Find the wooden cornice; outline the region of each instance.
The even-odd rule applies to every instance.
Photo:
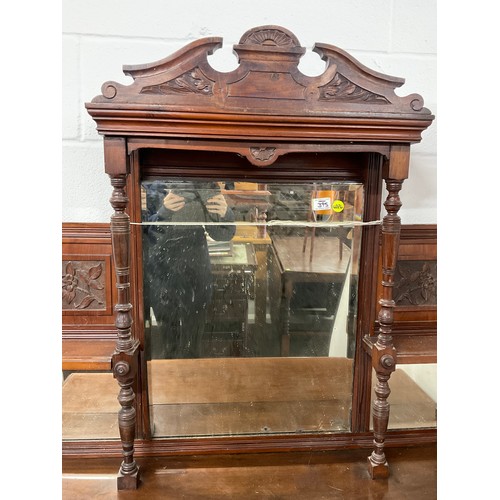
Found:
[[[292,117],[281,115],[266,116],[244,115],[244,122],[241,115],[201,112],[187,112],[181,113],[172,109],[153,110],[135,109],[130,106],[125,109],[113,109],[104,104],[87,109],[96,122],[98,132],[104,135],[139,137],[165,137],[225,139],[237,139],[242,137],[259,141],[279,140],[312,141],[330,141],[350,143],[368,142],[389,143],[420,143],[422,131],[432,123],[432,118],[425,121],[405,119],[400,117],[346,116],[316,117]]]
[[[129,86],[107,80],[102,86],[102,93],[85,106],[96,122],[99,133],[106,135],[199,137],[225,139],[246,137],[261,141],[271,138],[345,142],[415,143],[421,141],[421,132],[431,124],[434,117],[423,105],[423,98],[417,94],[401,97],[395,94],[395,89],[403,85],[404,79],[381,74],[366,67],[341,49],[331,45],[317,43],[313,49],[327,64],[322,75],[312,77],[304,75],[298,68],[299,61],[305,50],[291,32],[279,26],[262,26],[248,31],[234,47],[240,64],[233,72],[221,73],[210,66],[207,57],[222,45],[222,39],[215,37],[202,39],[192,43],[168,57],[152,63],[123,67],[124,73],[135,79]]]

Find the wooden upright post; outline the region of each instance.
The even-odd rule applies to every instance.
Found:
[[[117,303],[115,305],[115,324],[117,331],[117,342],[112,358],[112,366],[113,374],[120,387],[118,398],[121,408],[118,415],[119,431],[122,444],[123,459],[117,480],[117,486],[119,490],[126,490],[137,489],[139,482],[139,468],[134,459],[134,446],[136,422],[135,395],[133,388],[138,373],[139,341],[132,337],[132,307],[130,300],[130,220],[126,211],[128,200],[125,190],[127,175],[127,167],[125,149],[125,141],[121,139],[105,140],[105,154],[106,170],[110,177],[113,190],[110,202],[114,210],[110,220],[113,255],[118,293]]]
[[[373,479],[389,477],[389,469],[384,450],[385,437],[387,430],[390,411],[388,400],[390,393],[388,382],[390,377],[396,366],[396,351],[393,345],[392,333],[394,301],[393,297],[394,275],[396,266],[401,224],[398,212],[402,204],[398,195],[404,180],[387,178],[386,183],[388,195],[384,205],[387,211],[382,224],[382,296],[379,301],[380,309],[378,316],[379,326],[378,338],[372,349],[372,366],[376,373],[377,380],[372,410],[374,435],[374,450],[368,459],[370,474]],[[401,170],[401,163],[397,168]]]

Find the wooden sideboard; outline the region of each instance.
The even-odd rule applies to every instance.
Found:
[[[84,104],[103,139],[104,169],[111,181],[111,234],[117,291],[115,309],[116,345],[112,358],[113,374],[119,387],[119,426],[123,460],[118,475],[118,489],[136,489],[140,481],[140,468],[134,458],[136,439],[144,439],[149,447],[170,446],[173,441],[154,439],[145,351],[145,320],[147,312],[143,295],[160,299],[169,318],[188,308],[176,300],[169,302],[169,291],[179,292],[179,297],[191,296],[190,305],[195,301],[196,291],[158,283],[153,294],[143,285],[148,277],[148,252],[143,253],[143,189],[151,181],[218,183],[230,186],[236,181],[257,183],[259,192],[289,182],[316,187],[319,181],[325,193],[335,184],[363,185],[362,211],[350,222],[362,222],[357,287],[356,336],[353,371],[351,424],[347,433],[299,432],[269,435],[266,425],[252,436],[227,434],[192,440],[191,445],[212,453],[222,444],[237,453],[255,446],[267,451],[297,449],[305,446],[320,450],[363,439],[373,417],[372,452],[367,461],[372,479],[387,479],[390,470],[384,452],[389,416],[389,380],[397,365],[397,353],[392,340],[395,304],[393,293],[401,224],[398,213],[403,203],[399,194],[410,171],[410,149],[435,119],[419,94],[400,96],[395,90],[404,84],[404,79],[383,74],[366,67],[345,51],[333,45],[318,43],[312,48],[325,62],[325,73],[310,78],[299,70],[299,62],[306,50],[292,32],[282,26],[270,25],[249,28],[234,47],[240,65],[232,72],[222,73],[211,67],[207,57],[223,44],[220,36],[199,39],[161,60],[122,68],[134,81],[128,85],[105,80],[100,94]],[[170,212],[185,207],[175,191],[164,190],[154,197],[160,203],[149,222],[172,225],[175,218]],[[181,332],[183,325],[200,318],[204,310],[196,309],[194,315],[160,321],[192,347],[197,345],[198,325]],[[200,221],[210,225],[213,213],[226,217],[224,198],[201,203],[199,213],[211,212]],[[175,265],[166,246],[175,246],[175,240],[163,238],[161,258],[170,263],[163,269],[154,266],[154,278],[168,277]],[[264,213],[256,205],[250,224],[264,225],[295,222]],[[95,280],[103,267],[95,264],[85,269],[88,279]],[[191,272],[207,270],[207,259],[200,254]],[[301,212],[319,211],[313,202],[318,196],[311,194]],[[400,293],[400,300],[415,301],[412,290]],[[68,264],[66,275],[69,290],[75,267]],[[377,380],[370,411],[372,370]],[[179,283],[189,285],[199,281],[182,275]],[[178,451],[189,443],[187,438],[174,444]],[[300,226],[307,220],[315,228],[318,220],[301,217]],[[77,307],[95,299],[85,295]],[[330,200],[334,208],[348,199]],[[381,259],[381,275],[376,276],[379,254]],[[400,266],[401,275],[416,273]],[[146,202],[153,209],[154,199],[146,195]],[[314,358],[311,367],[321,364]]]
[[[412,225],[402,226],[396,270],[395,275],[394,294],[395,306],[394,310],[393,341],[398,353],[398,363],[403,364],[426,363],[437,363],[437,225]],[[377,337],[365,338],[365,346],[370,349]],[[379,262],[379,274],[381,283],[381,262]],[[375,333],[378,328],[378,322],[374,329]]]
[[[111,370],[111,358],[116,341],[116,330],[114,324],[113,304],[116,299],[116,284],[112,258],[111,234],[109,224],[103,223],[63,223],[62,228],[62,367],[64,371],[79,370]]]
[[[114,318],[107,305],[115,292],[114,273],[111,255],[111,235],[108,223],[62,223],[62,267],[63,271],[62,326],[62,369],[66,371],[81,370],[111,370],[111,359],[115,345]],[[437,361],[437,225],[402,225],[395,285],[395,321],[393,335],[400,363],[432,363]],[[97,300],[84,307],[77,307],[85,296],[80,290],[68,304],[68,283],[74,283],[76,278],[82,274],[87,277],[92,266],[102,270],[96,280],[97,288],[105,299],[101,305]],[[252,243],[261,251],[271,245],[271,240],[242,235],[234,240],[240,243]],[[253,267],[256,256],[252,255],[244,269]],[[67,269],[71,262],[74,272]],[[379,263],[379,275],[381,272],[381,263]]]

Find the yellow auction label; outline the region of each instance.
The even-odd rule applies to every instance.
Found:
[[[344,203],[340,200],[335,200],[333,203],[333,210],[336,212],[342,212],[344,209]]]

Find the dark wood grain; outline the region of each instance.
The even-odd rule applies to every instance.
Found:
[[[197,40],[162,60],[122,68],[134,81],[128,85],[107,81],[102,86],[102,93],[84,105],[104,138],[105,171],[110,175],[114,188],[111,203],[115,211],[111,223],[117,294],[115,302],[117,341],[112,367],[120,386],[121,413],[119,419],[124,458],[120,475],[119,488],[137,488],[137,466],[133,457],[135,433],[148,438],[150,434],[147,387],[147,372],[141,349],[144,345],[140,229],[130,229],[129,215],[134,223],[140,221],[140,179],[167,175],[185,177],[192,176],[266,183],[272,180],[342,179],[364,182],[366,195],[364,216],[367,221],[379,220],[383,176],[390,192],[382,233],[382,284],[377,297],[378,231],[376,227],[364,228],[360,262],[356,329],[357,348],[355,353],[352,440],[368,432],[372,364],[379,380],[374,414],[376,447],[371,465],[385,465],[383,447],[386,433],[388,380],[396,359],[391,334],[394,321],[392,290],[393,271],[396,265],[399,233],[398,194],[402,180],[408,176],[410,144],[421,141],[421,134],[435,119],[418,93],[401,97],[395,90],[404,84],[404,79],[381,74],[366,67],[342,49],[319,42],[312,48],[326,62],[323,75],[308,77],[300,72],[298,64],[305,51],[294,34],[281,26],[252,27],[234,47],[240,64],[233,72],[221,73],[210,67],[207,57],[222,45],[222,38],[214,37]],[[298,436],[286,437],[287,447],[298,449],[310,442],[327,447],[338,438]],[[257,436],[251,439],[253,444],[266,450],[283,447],[283,440]],[[240,436],[223,441],[236,452],[245,446]],[[187,445],[209,453],[214,451],[215,441]],[[363,336],[379,335],[372,349],[363,348]],[[184,446],[181,441],[151,445],[157,447]],[[377,324],[376,318],[377,298],[381,299]]]
[[[123,451],[123,460],[118,475],[118,489],[136,489],[139,481],[139,468],[134,458],[134,444],[136,428],[136,410],[134,406],[135,396],[133,386],[137,377],[139,353],[139,342],[133,338],[131,331],[132,319],[130,296],[130,267],[129,263],[130,253],[130,228],[129,217],[125,211],[129,202],[125,192],[126,176],[122,174],[110,175],[113,190],[110,202],[114,210],[111,219],[111,234],[118,292],[117,302],[115,306],[117,336],[116,347],[112,359],[112,371],[120,387],[118,398],[121,408],[118,415],[119,428]],[[113,142],[113,155],[106,157],[107,161],[114,163],[123,162],[124,156],[118,154]],[[115,165],[107,168],[108,172],[122,171],[124,166]]]
[[[416,447],[389,448],[387,453],[394,470],[391,481],[372,481],[366,471],[364,450],[353,450],[335,451],[228,455],[223,452],[216,455],[195,456],[143,457],[143,479],[140,487],[134,494],[134,499],[155,499],[176,500],[180,498],[237,499],[285,498],[289,500],[315,499],[358,499],[373,498],[419,500],[423,498],[433,500],[437,498],[437,452],[435,444]],[[62,494],[64,498],[117,498],[114,476],[115,459],[111,458],[93,459],[67,459],[62,462]]]
[[[380,326],[378,336],[371,352],[372,364],[376,374],[377,382],[374,390],[376,397],[374,401],[372,411],[374,434],[374,449],[368,460],[371,474],[373,478],[383,478],[388,476],[388,466],[384,452],[384,442],[388,424],[390,407],[387,400],[390,394],[390,389],[388,383],[391,373],[396,369],[396,351],[393,345],[392,336],[393,312],[394,304],[393,295],[394,275],[396,264],[401,222],[398,212],[402,204],[399,195],[403,180],[390,178],[385,181],[388,194],[384,203],[387,213],[384,217],[382,227],[382,294],[379,300],[380,308],[378,320]],[[404,160],[398,157],[399,165],[397,169],[393,169],[392,174],[398,171],[403,178],[406,170],[402,165]],[[408,157],[405,151],[404,158],[408,161]]]

